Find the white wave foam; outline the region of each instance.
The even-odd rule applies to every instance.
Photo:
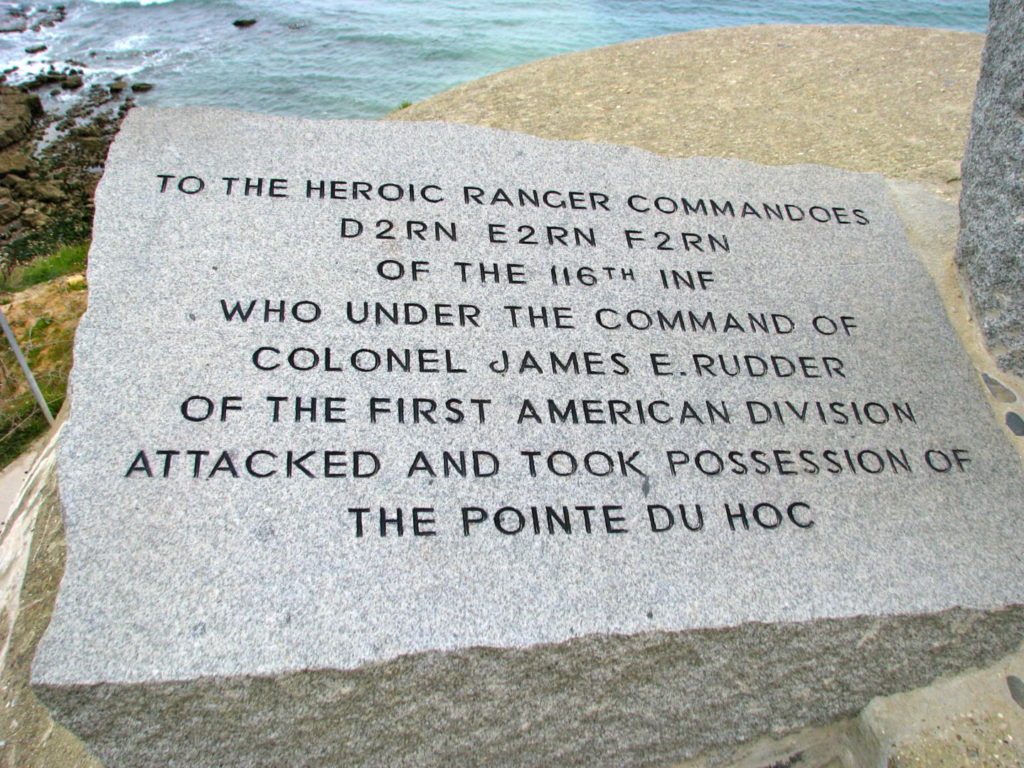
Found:
[[[135,5],[139,5],[164,4],[175,0],[89,0],[87,1],[99,4],[112,4]]]
[[[133,35],[115,41],[107,48],[111,52],[123,52],[141,49],[142,44],[148,40],[150,36],[147,32]]]
[[[39,73],[47,70],[50,66],[48,62],[41,62],[37,60],[24,58],[0,62],[3,69],[16,68],[14,75],[14,80],[30,79]]]

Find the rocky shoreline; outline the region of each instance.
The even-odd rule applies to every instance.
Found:
[[[130,98],[121,98],[94,86],[86,96],[63,116],[46,114],[37,96],[20,88],[0,85],[0,270],[6,272],[19,264],[60,247],[86,240],[91,230],[92,197],[102,171],[108,148],[125,114],[133,106]],[[51,126],[56,126],[56,137],[47,144],[44,139]]]
[[[11,6],[0,10],[0,33],[18,33],[30,30],[37,31],[45,27],[52,27],[66,19],[66,7],[62,5],[56,5],[52,8],[40,8],[16,6]]]
[[[125,115],[134,105],[133,94],[150,90],[154,85],[117,78],[86,86],[87,65],[81,61],[48,62],[47,69],[30,74],[11,68],[0,74],[0,274],[8,274],[14,267],[66,245],[87,241],[91,231],[94,191],[102,173],[107,151]],[[66,16],[64,5],[35,9],[10,8],[0,12],[0,33],[18,33],[59,24]],[[45,45],[26,48],[28,54],[43,53]]]

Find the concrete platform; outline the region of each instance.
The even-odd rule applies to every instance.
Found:
[[[702,30],[625,43],[541,60],[473,81],[393,113],[388,119],[463,122],[517,131],[548,138],[629,144],[671,157],[700,156],[736,157],[767,165],[814,163],[926,183],[948,199],[955,198],[984,37],[974,33],[886,26],[791,26],[773,25]]]

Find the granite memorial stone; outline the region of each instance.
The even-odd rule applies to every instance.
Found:
[[[69,556],[53,619],[32,667],[36,694],[110,766],[649,766],[856,711],[868,700],[1007,653],[1024,635],[1020,465],[992,418],[881,178],[809,166],[766,168],[735,160],[668,160],[632,148],[560,142],[459,125],[305,121],[224,111],[135,109],[127,118],[98,191],[88,310],[77,336],[72,409],[59,459]]]
[[[1024,377],[1024,162],[1024,9],[1019,0],[991,0],[989,23],[969,135],[962,165],[961,226],[957,258],[967,277],[975,309],[989,345],[1003,369]]]

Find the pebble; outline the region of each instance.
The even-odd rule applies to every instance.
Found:
[[[1011,411],[1006,414],[1005,419],[1006,424],[1013,434],[1017,436],[1024,436],[1024,419],[1018,413]]]
[[[1007,404],[1015,402],[1017,398],[1013,391],[1008,388],[1004,384],[994,377],[986,373],[982,373],[982,377],[987,387],[994,398],[999,402]]]

